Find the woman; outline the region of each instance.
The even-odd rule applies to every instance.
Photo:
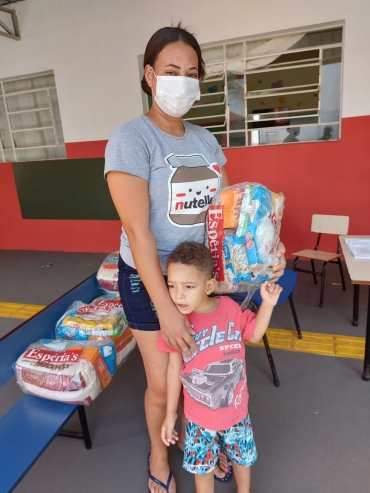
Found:
[[[190,348],[197,349],[192,337],[192,330],[185,316],[180,313],[171,301],[164,276],[166,257],[183,240],[204,241],[204,221],[209,202],[220,186],[229,186],[224,167],[226,159],[214,136],[205,129],[183,121],[182,117],[200,97],[199,83],[206,75],[199,45],[193,35],[179,26],[159,29],[150,39],[144,55],[144,73],[142,88],[146,94],[153,97],[153,103],[148,113],[118,128],[107,145],[105,172],[111,195],[123,225],[119,261],[119,286],[121,298],[129,324],[143,358],[147,381],[145,400],[146,419],[151,442],[149,488],[152,493],[175,493],[176,487],[168,463],[167,449],[161,439],[160,433],[166,410],[166,374],[168,354],[155,350],[159,328],[167,344],[190,355]],[[280,248],[281,264],[276,268],[275,277],[282,275],[285,264],[283,247]],[[222,479],[225,472],[218,470],[217,475]],[[227,470],[224,458],[221,467]]]

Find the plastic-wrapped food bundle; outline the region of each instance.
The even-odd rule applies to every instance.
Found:
[[[118,264],[119,252],[117,251],[109,254],[104,260],[101,265],[97,273],[97,280],[101,288],[107,291],[118,292]]]
[[[136,345],[136,342],[131,333],[130,329],[126,329],[125,333],[126,332],[128,332],[127,336],[128,336],[125,341],[121,341],[120,344],[116,344],[117,358],[117,367],[121,366],[126,360],[129,354],[132,352]]]
[[[214,196],[208,212],[206,224],[207,228],[206,241],[214,259],[214,276],[217,280],[216,293],[247,292],[248,296],[244,305],[248,304],[253,292],[270,276],[273,267],[279,263],[276,253],[280,235],[280,230],[285,198],[282,193],[273,193],[261,184],[245,182],[222,189]]]
[[[109,341],[113,342],[115,346],[116,358],[116,366],[118,367],[125,361],[127,357],[136,346],[136,342],[131,331],[127,326],[119,337],[110,337]],[[88,341],[95,340],[104,342],[102,336],[98,337],[90,337]]]
[[[69,307],[67,311],[56,324],[56,337],[62,339],[70,339],[87,340],[91,338],[100,338],[102,339],[120,336],[127,326],[127,321],[125,317],[121,301],[117,293],[109,293],[97,298],[89,304],[82,303],[81,301],[76,301]]]
[[[18,359],[14,365],[17,381],[24,392],[41,397],[62,402],[85,405],[89,405],[110,382],[112,377],[101,355],[98,347],[87,346],[83,347],[71,341],[53,340],[45,339],[32,344],[27,349]]]

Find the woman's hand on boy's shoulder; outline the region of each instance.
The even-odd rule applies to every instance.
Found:
[[[198,350],[197,346],[192,337],[195,333],[192,328],[186,316],[180,313],[176,307],[171,303],[164,312],[158,313],[159,317],[160,325],[164,341],[169,346],[183,353],[190,358],[192,349],[196,353]]]
[[[262,300],[262,301],[271,305],[274,306],[276,305],[280,295],[282,291],[282,287],[275,283],[270,281],[266,281],[261,285],[260,290],[260,292]]]

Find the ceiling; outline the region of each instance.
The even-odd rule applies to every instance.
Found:
[[[18,1],[25,1],[23,0],[0,0],[0,6],[9,5],[9,4],[16,3]]]

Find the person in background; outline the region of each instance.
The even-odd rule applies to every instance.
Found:
[[[208,130],[184,121],[183,116],[200,97],[200,84],[205,76],[205,67],[199,45],[194,36],[180,26],[160,28],[150,39],[145,50],[142,89],[152,100],[152,106],[147,113],[119,127],[108,141],[105,157],[105,174],[112,198],[122,223],[119,265],[119,291],[127,319],[142,356],[147,380],[145,399],[146,420],[151,443],[148,486],[151,493],[175,493],[176,485],[169,466],[167,448],[161,438],[161,428],[166,412],[166,378],[168,354],[156,349],[159,330],[169,346],[190,356],[190,350],[196,351],[197,347],[192,337],[194,333],[185,315],[178,310],[170,298],[165,278],[167,257],[178,244],[186,240],[204,243],[205,216],[212,198],[220,187],[229,186],[224,166],[226,159],[216,139]],[[274,275],[277,279],[283,274],[286,263],[284,257],[285,247],[281,244],[279,248],[280,264],[276,266]],[[215,474],[220,480],[231,475],[224,456],[220,455],[221,469],[216,468]],[[180,436],[180,448],[184,441]]]

